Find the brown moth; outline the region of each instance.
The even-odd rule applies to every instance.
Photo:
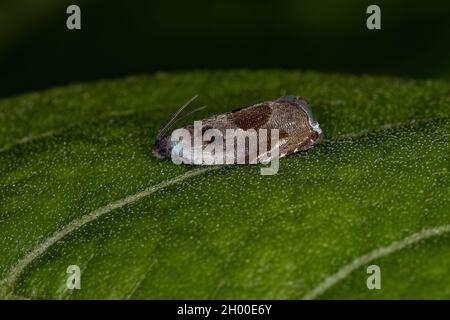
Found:
[[[199,159],[191,154],[181,155],[182,163],[205,165],[209,164],[238,163],[256,163],[263,152],[266,156],[273,151],[274,145],[269,137],[271,129],[277,129],[279,156],[280,157],[308,149],[321,140],[322,132],[317,121],[313,117],[312,112],[307,102],[304,98],[296,96],[284,96],[272,101],[268,101],[245,107],[197,121],[183,128],[173,131],[182,130],[190,134],[187,142],[190,147],[196,138],[201,139],[199,146],[202,155]],[[196,109],[182,116],[182,111],[197,97],[194,97],[179,109],[159,132],[153,152],[158,158],[168,158],[173,160],[173,155],[179,153],[181,146],[180,140],[174,139],[166,133],[180,119],[200,109]],[[227,135],[231,129],[246,134],[249,142],[245,147],[244,155],[240,162],[236,161],[236,136]],[[259,156],[255,158],[249,147],[251,138],[248,133],[256,134],[258,141]],[[224,152],[220,154],[221,159],[217,161],[217,149]],[[266,149],[260,147],[263,140],[266,144]],[[230,144],[229,139],[233,148],[224,148]],[[218,144],[218,137],[224,140]],[[211,148],[211,144],[216,144],[215,148]],[[199,134],[205,138],[198,138]],[[228,159],[235,159],[232,163]],[[266,137],[261,136],[266,133]]]

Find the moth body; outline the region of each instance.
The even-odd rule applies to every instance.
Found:
[[[256,159],[250,145],[251,135],[256,135],[258,149],[261,149],[262,134],[267,132],[267,146],[265,154],[269,156],[274,147],[279,146],[279,157],[281,157],[308,149],[321,140],[322,132],[318,123],[314,118],[306,99],[296,96],[285,96],[272,101],[267,101],[203,119],[199,122],[195,122],[182,128],[190,134],[192,146],[201,129],[201,135],[208,138],[202,140],[199,146],[202,155],[200,160],[192,156],[183,158],[185,163],[204,165],[211,164],[218,164],[213,159],[217,160],[217,146],[223,147],[223,163],[230,163],[225,160],[236,155],[238,150],[225,147],[231,145],[237,146],[236,139],[227,133],[235,131],[247,134],[248,141],[245,145],[244,157],[246,163],[257,163],[262,149]],[[174,152],[178,153],[181,146],[181,141],[173,141],[172,137],[166,134],[168,129],[177,121],[182,110],[187,107],[187,103],[174,115],[160,132],[157,138],[153,152],[158,158],[172,158]],[[278,130],[278,142],[276,146],[272,144],[271,135],[274,128]],[[223,142],[218,145],[217,137],[223,138]],[[216,143],[216,149],[210,147],[212,143]]]

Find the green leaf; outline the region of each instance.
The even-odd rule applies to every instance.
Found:
[[[450,86],[447,82],[402,80],[393,78],[276,71],[235,71],[160,74],[69,86],[0,101],[0,295],[5,298],[81,299],[86,298],[288,298],[450,298],[450,276]],[[260,176],[258,166],[189,167],[155,159],[151,151],[157,131],[180,105],[197,93],[208,108],[195,116],[199,118],[288,94],[302,95],[308,99],[325,135],[325,141],[309,151],[282,158],[277,176]],[[367,290],[367,268],[371,263],[380,266],[382,290]],[[81,290],[71,290],[66,287],[68,265],[78,265],[81,270]]]

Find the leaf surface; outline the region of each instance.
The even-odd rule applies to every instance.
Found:
[[[250,298],[450,298],[450,183],[448,174],[450,161],[450,86],[447,82],[402,80],[393,78],[276,71],[235,71],[161,74],[69,86],[0,101],[0,287],[2,297],[75,299],[90,298]],[[153,158],[151,150],[157,131],[180,105],[197,93],[208,108],[196,114],[196,119],[289,94],[301,95],[308,99],[325,135],[325,141],[311,150],[281,159],[279,174],[261,177],[258,166],[235,166],[207,168],[180,166]],[[382,275],[382,290],[368,290],[366,267],[372,264],[380,265]],[[78,265],[81,269],[81,290],[69,290],[66,286],[68,265]]]

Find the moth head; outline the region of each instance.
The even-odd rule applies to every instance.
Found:
[[[158,137],[156,140],[153,150],[153,155],[158,158],[161,159],[167,157],[168,154],[170,154],[169,142],[167,138],[168,137]]]
[[[206,107],[203,106],[184,113],[182,112],[198,97],[195,95],[175,112],[172,116],[160,130],[156,138],[155,145],[153,151],[153,155],[158,158],[162,159],[163,158],[167,158],[171,156],[171,148],[173,147],[170,142],[170,137],[169,133],[174,124],[180,120]]]

